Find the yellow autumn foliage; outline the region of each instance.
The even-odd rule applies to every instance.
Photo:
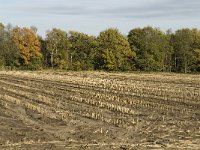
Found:
[[[37,56],[35,57],[41,58],[42,56],[41,52],[40,43],[38,38],[34,31],[30,30],[32,29],[26,28],[25,27],[23,28],[17,27],[12,30],[12,38],[16,46],[16,47],[20,52],[20,56],[23,61],[24,66],[25,65],[29,64],[29,62],[32,56]]]

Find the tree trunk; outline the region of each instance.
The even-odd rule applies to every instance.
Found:
[[[51,66],[53,70],[54,66],[53,62],[54,60],[53,56],[54,54],[52,50],[51,57]]]

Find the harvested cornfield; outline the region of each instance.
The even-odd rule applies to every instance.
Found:
[[[0,116],[1,120],[0,125],[0,149],[68,149],[140,149],[199,149],[200,145],[200,75],[169,74],[139,73],[115,73],[93,72],[40,72],[0,71]]]

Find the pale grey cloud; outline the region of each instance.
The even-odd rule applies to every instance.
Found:
[[[122,32],[127,33],[131,28],[136,27],[142,27],[148,25],[159,27],[164,30],[168,28],[173,28],[175,29],[185,27],[200,27],[200,22],[199,18],[200,14],[200,0],[0,0],[0,18],[3,23],[10,23],[18,25],[25,26],[34,25],[38,27],[40,33],[44,35],[45,31],[53,27],[57,27],[66,30],[70,30],[70,29],[82,31],[88,33],[96,34],[100,31],[106,28],[111,27],[118,27]]]
[[[28,9],[33,11],[34,12],[44,14],[70,15],[75,15],[84,16],[84,15],[97,17],[110,17],[133,18],[140,18],[142,19],[147,18],[145,19],[154,18],[161,18],[166,17],[171,18],[182,17],[186,18],[187,17],[193,17],[193,18],[197,17],[200,13],[200,1],[198,0],[146,0],[136,1],[132,0],[132,1],[128,0],[129,3],[125,2],[121,2],[112,0],[110,2],[103,0],[100,2],[102,3],[91,1],[92,0],[87,0],[87,3],[79,4],[70,4],[66,5],[59,4],[41,7],[39,6],[24,9]],[[139,2],[136,5],[135,2]],[[103,3],[104,1],[104,5],[102,5]],[[113,7],[112,5],[113,2]]]
[[[102,12],[102,14],[112,16],[124,17],[129,18],[137,18],[146,19],[157,18],[155,19],[162,18],[176,18],[178,17],[185,18],[189,17],[196,18],[200,15],[200,1],[198,0],[161,0],[160,2],[156,1],[152,3],[148,3],[146,0],[147,4],[148,5],[135,6],[134,4],[125,6],[121,6],[113,8],[108,9],[104,9]]]

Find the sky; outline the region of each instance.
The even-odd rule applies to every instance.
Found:
[[[158,27],[162,30],[165,31],[170,28],[174,31],[181,28],[190,28],[195,27],[200,28],[200,0],[0,0],[0,22],[6,25],[10,23],[14,26],[26,27],[35,26],[38,28],[38,35],[45,36],[47,30],[51,30],[53,28],[59,28],[65,31],[73,30],[93,35],[98,35],[102,31],[110,27],[118,28],[123,34],[127,34],[132,29],[138,27],[142,27],[149,26]]]

